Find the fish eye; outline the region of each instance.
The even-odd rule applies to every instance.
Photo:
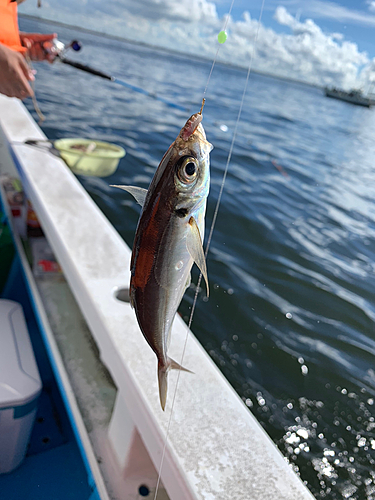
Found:
[[[185,184],[189,184],[195,181],[197,177],[198,171],[198,163],[197,159],[193,157],[187,156],[180,160],[177,173],[179,180]]]
[[[185,172],[187,176],[191,176],[195,174],[196,170],[196,166],[194,162],[190,162],[186,164],[185,168]]]

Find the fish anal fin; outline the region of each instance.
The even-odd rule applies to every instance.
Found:
[[[171,358],[168,358],[170,369],[175,369],[183,371],[190,373],[195,373],[190,370],[182,366]]]
[[[207,270],[205,257],[201,238],[198,226],[194,218],[195,217],[190,217],[189,223],[191,230],[186,238],[186,242],[189,253],[200,270],[204,278],[206,283],[207,293],[207,298],[209,295],[209,288]]]
[[[143,207],[148,190],[146,189],[134,186],[116,185],[111,185],[109,186],[114,187],[122,189],[128,192],[134,197],[138,204],[142,206]]]
[[[158,364],[158,372],[159,394],[161,407],[164,412],[165,408],[167,396],[168,384],[168,373],[170,369],[176,369],[187,372],[194,373],[183,367],[178,363],[172,359],[168,357],[166,365],[159,361]]]

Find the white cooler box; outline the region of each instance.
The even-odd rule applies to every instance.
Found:
[[[42,386],[21,305],[16,302],[0,299],[0,473],[10,472],[18,466],[24,458],[35,418],[37,407],[37,399],[41,392]]]

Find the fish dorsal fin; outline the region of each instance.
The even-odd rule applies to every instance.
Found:
[[[209,287],[208,280],[206,262],[202,242],[198,226],[194,218],[190,217],[189,223],[191,230],[187,236],[186,240],[187,248],[191,256],[203,275],[206,283],[207,293],[207,298],[209,295]]]
[[[114,187],[122,189],[128,192],[134,197],[138,204],[142,206],[143,207],[148,190],[143,188],[133,186],[117,185],[111,185],[111,187]]]

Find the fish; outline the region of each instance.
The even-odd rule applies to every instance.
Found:
[[[210,183],[210,153],[214,146],[207,141],[202,122],[203,101],[201,110],[189,118],[174,141],[164,155],[147,190],[139,187],[119,185],[113,186],[129,192],[142,207],[135,235],[131,260],[131,277],[129,293],[131,306],[135,309],[137,320],[142,334],[156,355],[158,364],[157,369],[161,409],[165,409],[168,385],[168,372],[172,369],[188,370],[168,356],[173,320],[183,296],[191,281],[190,274],[194,261],[205,279],[208,295],[209,289],[206,262],[203,245],[206,205]]]

